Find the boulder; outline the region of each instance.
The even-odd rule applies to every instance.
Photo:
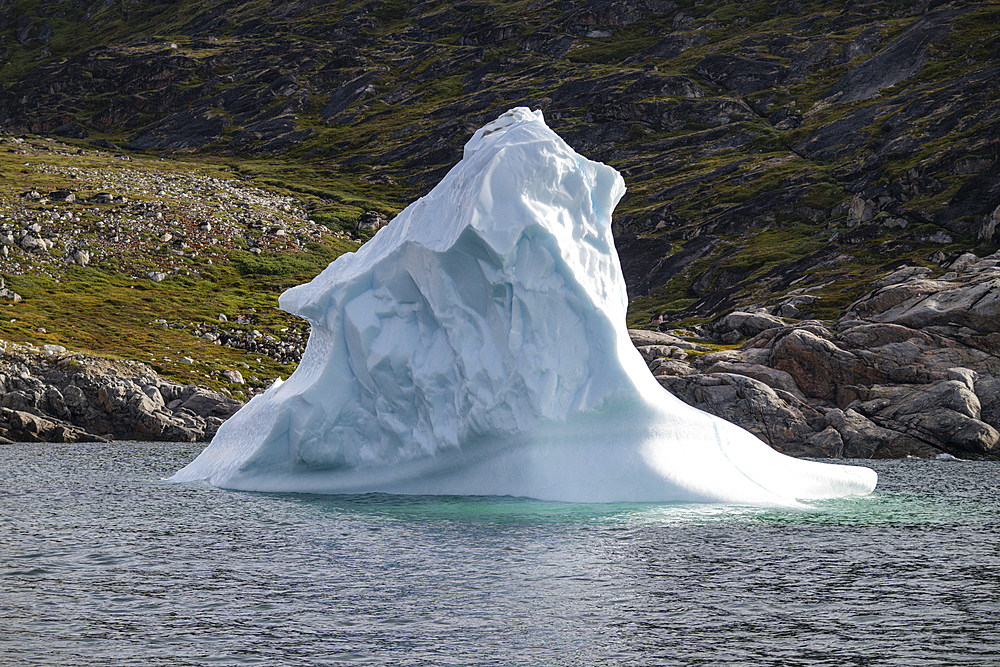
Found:
[[[72,418],[72,414],[62,394],[56,386],[48,386],[45,390],[44,394],[39,402],[39,407],[44,407],[44,411],[48,414],[53,415],[64,421],[70,421]]]
[[[793,380],[796,386],[807,396],[833,400],[836,396],[838,385],[845,383],[848,379],[855,380],[859,374],[865,371],[861,363],[852,353],[838,347],[835,343],[806,330],[795,329],[775,342],[771,350],[771,366],[788,374]]]
[[[872,220],[878,211],[877,204],[873,201],[864,199],[861,195],[856,194],[851,201],[848,211],[847,223],[849,227],[856,227]]]
[[[245,380],[240,372],[236,370],[227,370],[222,373],[223,377],[227,379],[231,383],[240,385],[245,384]]]
[[[795,396],[798,400],[805,401],[806,398],[799,389],[793,377],[787,372],[761,364],[747,363],[734,363],[723,361],[718,361],[707,368],[705,372],[709,374],[718,373],[727,373],[740,375],[754,379],[767,385],[773,389],[785,391]]]
[[[951,263],[952,272],[935,279],[928,278],[929,269],[914,267],[900,269],[875,282],[876,289],[864,295],[849,307],[845,317],[868,320],[873,322],[902,325],[914,329],[927,329],[933,327],[966,327],[975,332],[986,335],[996,332],[1000,324],[1000,253],[981,259],[971,253],[964,253]]]
[[[0,298],[8,300],[16,304],[20,302],[23,298],[19,294],[8,288],[0,288]]]
[[[872,386],[865,390],[865,400],[856,400],[851,407],[874,422],[898,432],[908,434],[941,450],[988,454],[995,450],[1000,439],[1000,433],[993,427],[981,421],[981,403],[966,381],[958,380],[942,380],[928,385],[908,386]]]
[[[932,273],[931,269],[924,267],[902,267],[877,280],[873,281],[873,285],[878,288],[903,283],[912,278],[921,279],[926,278]]]
[[[219,417],[224,419],[231,416],[243,406],[241,402],[218,392],[198,387],[194,389],[182,403],[181,407],[200,417]]]
[[[39,392],[28,389],[18,389],[9,391],[0,396],[0,406],[17,411],[27,412],[33,414],[39,410],[39,405],[42,396]]]
[[[27,234],[19,241],[19,246],[26,252],[47,252],[48,247],[44,240],[32,234]]]
[[[681,376],[691,374],[695,372],[694,368],[689,364],[681,360],[659,358],[650,363],[650,369],[654,376]]]
[[[72,262],[80,266],[87,266],[91,260],[91,255],[89,251],[81,249],[77,249],[72,253],[71,258]]]
[[[823,430],[816,433],[807,439],[803,446],[798,450],[797,455],[818,458],[838,458],[844,456],[845,446],[844,441],[839,432],[832,426],[828,426]]]
[[[45,418],[29,412],[0,407],[0,438],[12,442],[59,442],[63,443],[86,442],[107,442],[104,438],[69,424],[56,420]]]
[[[670,334],[658,331],[630,329],[628,331],[632,344],[639,348],[646,346],[670,346],[682,349],[693,350],[698,348],[697,344],[685,340]]]
[[[851,408],[845,411],[835,409],[826,414],[826,420],[830,427],[834,428],[842,438],[844,445],[841,456],[849,458],[903,458],[910,455],[914,456],[933,457],[940,453],[939,450],[909,435],[879,426]]]
[[[851,348],[868,349],[877,348],[894,343],[902,343],[915,340],[920,345],[936,345],[940,342],[937,337],[906,326],[894,324],[880,324],[856,323],[844,330],[836,337],[841,344]]]
[[[69,408],[72,413],[76,414],[80,414],[88,407],[88,403],[86,395],[81,389],[74,384],[70,384],[62,391],[64,404]]]
[[[162,440],[192,442],[204,439],[205,433],[204,425],[188,420],[181,419],[164,411],[158,411],[138,413],[133,422],[132,433],[130,437],[139,440]]]
[[[69,203],[75,203],[77,200],[76,196],[71,190],[61,189],[49,193],[47,196],[52,202]]]
[[[778,328],[785,326],[785,322],[779,318],[762,311],[754,312],[734,311],[716,320],[711,326],[716,333],[725,334],[731,332],[736,332],[742,337],[750,337],[755,336],[766,330]]]
[[[355,224],[355,228],[360,231],[377,231],[389,223],[389,218],[378,212],[374,211],[367,211],[358,218]]]
[[[663,387],[688,404],[736,423],[779,451],[794,449],[813,435],[814,431],[799,408],[808,406],[790,404],[788,400],[795,401],[794,397],[788,394],[781,395],[764,383],[749,377],[730,373],[712,373],[680,376],[658,376],[658,380]]]
[[[872,321],[897,324],[917,329],[937,325],[954,325],[965,326],[980,332],[994,332],[1000,322],[1000,277],[984,281],[967,284],[957,284],[951,282],[920,280],[889,286],[853,305],[851,310],[855,313],[865,313]]]

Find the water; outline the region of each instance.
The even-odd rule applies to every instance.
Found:
[[[223,491],[199,484],[177,485],[160,481],[197,455],[201,445],[165,443],[116,443],[108,445],[19,444],[0,448],[0,665],[499,665],[908,665],[1000,665],[1000,463],[908,460],[867,462],[880,472],[879,490],[868,498],[822,502],[811,512],[702,505],[576,505],[507,498],[271,495]]]

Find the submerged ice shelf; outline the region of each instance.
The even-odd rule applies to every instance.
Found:
[[[568,501],[699,501],[791,505],[800,500],[869,493],[877,479],[868,468],[810,462],[782,456],[741,428],[690,407],[666,392],[652,376],[626,334],[626,290],[611,232],[611,214],[626,188],[615,169],[580,156],[546,125],[541,113],[516,107],[477,131],[465,146],[463,158],[428,195],[413,203],[358,251],[338,258],[311,282],[283,293],[280,307],[311,321],[312,331],[302,363],[285,383],[277,383],[225,423],[207,449],[171,479],[178,481],[206,480],[215,485],[244,490],[338,493],[372,492],[519,496]]]

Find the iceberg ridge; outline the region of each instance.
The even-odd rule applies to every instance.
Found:
[[[867,493],[875,487],[875,473],[867,468],[816,463],[784,457],[741,428],[687,406],[660,387],[629,340],[625,324],[627,295],[611,231],[611,213],[625,192],[624,180],[613,168],[581,157],[545,124],[541,112],[516,107],[477,131],[465,146],[463,158],[430,193],[409,206],[356,252],[339,257],[311,282],[288,290],[280,297],[281,308],[310,320],[313,327],[304,357],[292,376],[251,401],[225,424],[200,456],[170,479],[177,481],[206,480],[218,486],[249,490],[336,493],[370,492],[511,495],[570,501],[707,501],[793,505],[797,500]]]

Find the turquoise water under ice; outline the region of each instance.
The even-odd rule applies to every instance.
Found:
[[[864,462],[880,472],[880,486],[872,497],[821,502],[808,512],[710,505],[579,505],[508,498],[278,495],[231,492],[198,484],[172,485],[161,480],[195,457],[201,444],[119,442],[108,445],[0,445],[0,664],[5,665],[685,665],[1000,665],[1000,463],[916,460]]]

